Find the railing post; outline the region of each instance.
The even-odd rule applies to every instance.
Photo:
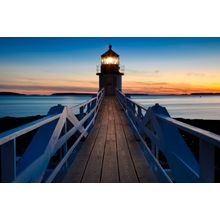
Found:
[[[215,156],[215,147],[211,144],[202,140],[200,140],[199,160],[200,166],[200,181],[203,182],[214,182],[215,178],[215,164],[214,160]]]
[[[80,108],[79,117],[80,121],[84,116],[84,106],[82,106]]]
[[[142,107],[138,106],[138,112],[137,117],[140,119],[142,119],[142,113],[141,108]]]
[[[93,102],[89,102],[87,105],[87,112],[86,110],[87,114],[89,114],[92,109],[93,104],[91,103]],[[91,115],[87,120],[85,124],[85,127],[90,123],[93,117],[93,114],[91,114]],[[92,126],[91,125],[88,129],[88,132],[90,132]]]
[[[67,140],[63,148],[63,156],[65,156],[68,150],[67,144]],[[68,129],[67,128],[67,118],[64,125],[64,134],[66,134]],[[68,166],[68,164],[67,159],[64,166],[66,169]]]
[[[0,146],[0,176],[1,182],[11,182],[15,179],[16,175],[16,139],[14,139]]]
[[[133,107],[133,103],[131,102],[130,102],[130,108],[132,113],[134,109]]]
[[[125,100],[126,104],[126,110],[129,117],[130,117],[131,113],[131,105],[129,100],[127,99]]]
[[[88,103],[87,106],[87,114],[90,112],[91,108],[91,103]]]
[[[158,148],[154,142],[152,142],[152,150],[151,151],[152,153],[155,157],[156,158],[158,159]]]
[[[155,156],[159,162],[159,149],[157,145],[155,145],[155,149],[156,153],[155,151]]]
[[[90,111],[94,108],[96,107],[96,102],[98,101],[97,98],[93,100],[91,104],[91,108]],[[96,109],[92,114],[91,116],[91,120],[92,120],[96,113]],[[94,125],[94,122],[93,123]]]
[[[123,107],[124,107],[125,111],[127,110],[127,100],[123,95],[119,93],[119,98],[121,102]]]

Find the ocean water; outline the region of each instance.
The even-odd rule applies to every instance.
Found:
[[[169,113],[173,117],[179,117],[193,119],[211,119],[220,120],[220,96],[183,96],[168,96],[164,95],[158,96],[149,95],[143,96],[135,95],[130,97],[135,101],[147,107],[152,106],[156,103],[158,103],[163,106],[166,107]],[[46,115],[50,108],[55,105],[60,104],[64,105],[71,106],[77,105],[93,97],[89,95],[78,96],[77,94],[73,96],[0,96],[0,117],[10,116],[17,117],[21,117],[37,115]]]
[[[141,96],[135,95],[130,97],[132,98],[132,99],[138,103],[139,103],[146,107],[152,106],[156,103],[159,103],[161,106],[166,107],[171,117],[179,117],[189,119],[209,119],[220,120],[220,96],[218,95],[191,96],[187,95],[176,96],[159,95],[155,96],[151,95]]]
[[[71,107],[79,104],[84,102],[92,97],[91,95],[75,95],[71,96],[0,96],[0,117],[10,116],[15,117],[21,117],[39,115],[46,115],[50,108],[58,104],[65,105]]]

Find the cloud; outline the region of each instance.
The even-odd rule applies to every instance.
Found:
[[[146,74],[144,73],[149,74],[156,74],[160,73],[160,70],[157,69],[153,70],[147,70],[149,69],[141,70],[130,69],[128,68],[129,69],[125,68],[125,72],[128,73],[126,72],[131,73],[142,73]]]
[[[158,82],[134,82],[130,81],[123,84],[123,90],[127,91],[126,92],[136,93],[140,93],[159,94],[187,94],[197,92],[220,92],[216,88],[196,85],[194,85],[187,83],[178,83]]]
[[[75,80],[71,78],[70,79],[54,78],[49,79],[45,79],[39,78],[41,79],[35,79],[34,77],[30,77],[28,78],[16,78],[13,80],[5,79],[7,80],[1,80],[0,85],[0,89],[10,89],[8,88],[15,89],[19,89],[28,88],[32,91],[36,89],[45,89],[60,90],[60,88],[67,88],[68,90],[72,88],[97,88],[98,86],[98,78],[97,81],[93,80],[85,81],[87,80]]]
[[[149,86],[149,85],[153,86],[152,85],[156,86],[154,85],[161,86],[167,85],[170,83],[164,82],[141,82],[135,81],[137,82],[129,82],[127,83],[131,83],[135,85]]]
[[[85,85],[84,87],[80,86],[48,86],[34,85],[28,86],[30,85],[1,85],[0,83],[0,88],[1,90],[5,90],[14,91],[14,90],[19,91],[25,91],[28,93],[32,93],[38,91],[36,92],[42,91],[42,93],[64,92],[97,92],[98,88],[96,87],[88,87]]]
[[[198,77],[205,76],[205,73],[200,73],[190,72],[185,74],[188,76],[194,76]]]

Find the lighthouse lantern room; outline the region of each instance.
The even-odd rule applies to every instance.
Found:
[[[103,87],[105,90],[105,95],[115,95],[115,90],[117,89],[121,90],[122,88],[122,75],[125,75],[119,71],[120,68],[119,63],[119,55],[112,50],[112,46],[110,44],[109,46],[109,50],[103,54],[101,56],[101,71],[98,73],[97,74],[99,77],[99,89],[100,91]]]

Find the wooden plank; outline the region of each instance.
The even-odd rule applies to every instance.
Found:
[[[63,180],[63,182],[68,183],[74,182],[78,183],[81,182],[87,163],[90,155],[93,148],[98,134],[100,130],[101,124],[103,117],[104,110],[103,107],[103,103],[100,108],[100,111],[98,115],[95,123],[93,128],[91,132],[88,136],[83,145],[78,153],[77,157],[75,159],[69,169]]]
[[[107,108],[109,101],[106,97],[104,104],[104,113],[103,118],[101,122],[100,130],[96,139],[93,150],[92,151],[86,167],[85,172],[82,179],[82,182],[93,183],[100,182],[101,178],[102,165],[103,161],[105,147],[107,131],[108,123],[108,112]]]
[[[124,126],[124,130],[126,137],[128,141],[128,144],[135,167],[137,172],[138,178],[140,182],[157,182],[157,180],[150,167],[144,156],[144,155],[133,134],[128,126]]]
[[[133,182],[131,183],[140,182],[155,182],[153,178],[150,174],[150,169],[139,146],[136,141],[134,135],[131,131],[126,118],[122,110],[114,97],[105,97],[104,99],[94,127],[83,145],[63,182],[90,182],[88,183],[97,182]],[[101,113],[103,117],[99,117]]]
[[[107,140],[106,143],[104,158],[103,162],[102,173],[101,182],[106,183],[118,183],[119,181],[118,165],[117,158],[116,145],[116,141],[112,140]]]
[[[80,151],[79,151],[77,156],[73,162],[63,180],[63,182],[68,183],[74,182],[78,183],[81,181],[89,156],[95,141],[96,137],[98,133],[99,129],[98,128],[91,131],[91,132],[88,136]]]
[[[108,110],[108,127],[106,141],[105,152],[103,162],[102,173],[101,182],[110,183],[115,183],[119,182],[118,164],[117,157],[116,139],[115,128],[114,111],[113,113],[114,105],[112,97],[109,101]]]
[[[114,104],[112,98],[111,98],[108,103],[108,126],[107,137],[107,141],[110,140],[111,140],[115,141],[116,139],[115,130],[115,126],[114,111],[113,113],[114,109]]]
[[[94,183],[95,182],[100,182],[101,174],[102,164],[104,153],[105,143],[106,139],[107,127],[101,127],[101,132],[99,132],[98,136],[96,140],[95,145],[93,149],[87,165],[83,178],[82,177],[82,182]],[[102,134],[101,136],[100,133]]]
[[[140,182],[149,182],[149,183],[153,182],[157,182],[156,176],[153,173],[148,163],[145,158],[143,153],[140,147],[137,142],[135,137],[131,130],[130,125],[129,127],[128,121],[124,113],[125,112],[119,111],[120,112],[119,116],[123,125],[124,132],[127,140],[128,145],[135,168]]]
[[[132,183],[139,182],[138,177],[137,177],[133,162],[132,161],[128,147],[125,135],[123,129],[121,121],[119,117],[120,111],[119,107],[115,107],[119,104],[117,103],[116,105],[116,99],[114,102],[114,110],[115,124],[116,138],[118,157],[118,162],[119,170],[120,182],[123,182],[127,183],[128,182]]]

